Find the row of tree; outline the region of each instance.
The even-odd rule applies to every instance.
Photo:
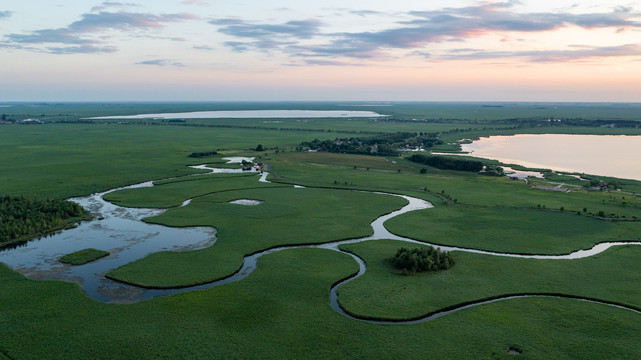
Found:
[[[411,273],[444,270],[451,268],[455,263],[454,259],[449,252],[441,251],[430,246],[425,247],[411,249],[403,247],[397,250],[396,254],[390,259],[391,264],[396,268],[405,272],[403,273]]]
[[[394,156],[399,154],[397,149],[409,147],[414,148],[416,147],[429,148],[443,143],[434,133],[428,133],[398,132],[390,134],[382,134],[364,137],[337,138],[334,140],[326,140],[322,141],[317,139],[309,142],[302,142],[298,148],[300,150],[309,150],[338,153],[345,153],[368,154],[384,156]]]
[[[76,218],[86,215],[85,211],[79,204],[64,200],[42,200],[22,197],[0,196],[0,246],[9,243],[14,240],[35,235],[46,233],[60,227],[64,221],[72,218]]]
[[[199,158],[206,157],[219,154],[216,152],[218,151],[206,151],[202,152],[192,152],[192,153],[188,155],[188,157],[193,158]]]
[[[414,154],[409,159],[410,161],[445,170],[453,170],[474,172],[478,172],[482,170],[484,165],[481,161],[464,159],[453,157],[440,156],[436,155]]]

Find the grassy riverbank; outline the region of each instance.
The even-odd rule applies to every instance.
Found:
[[[286,108],[332,110],[346,107],[331,103],[249,104],[194,103],[190,104],[106,104],[18,105],[2,109],[10,118],[42,118],[50,123],[39,125],[0,125],[0,195],[21,195],[43,198],[67,198],[156,179],[155,187],[123,190],[108,194],[105,198],[123,206],[169,208],[164,214],[144,221],[173,226],[214,226],[218,231],[216,244],[198,251],[157,253],[109,272],[113,278],[152,287],[184,286],[228,276],[241,266],[243,256],[280,245],[321,243],[371,234],[370,221],[405,204],[399,197],[348,191],[352,189],[406,194],[431,201],[436,208],[401,215],[385,224],[394,233],[436,243],[518,253],[566,253],[607,240],[639,240],[639,222],[596,219],[601,211],[608,218],[641,219],[641,199],[633,197],[641,183],[625,181],[623,192],[587,192],[579,186],[569,193],[536,189],[522,181],[431,168],[396,157],[296,152],[301,141],[323,140],[401,131],[434,132],[447,143],[475,136],[522,133],[562,133],[641,134],[641,128],[602,128],[597,121],[638,120],[639,104],[553,104],[409,103],[372,106],[351,103],[349,109],[375,111],[390,115],[389,119],[204,119],[170,123],[162,120],[96,121],[81,118],[102,115],[212,110]],[[425,358],[454,359],[512,358],[507,349],[519,349],[524,359],[640,358],[641,351],[637,345],[641,324],[639,314],[609,306],[562,298],[526,298],[507,300],[467,309],[425,323],[410,325],[375,325],[345,318],[330,308],[329,295],[331,285],[357,271],[357,263],[347,255],[320,249],[292,249],[262,256],[255,271],[241,281],[205,290],[186,292],[131,304],[105,304],[87,297],[76,283],[30,280],[0,263],[0,358],[23,359],[98,358],[195,358],[248,359],[316,358],[321,359]],[[468,301],[514,293],[557,293],[595,298],[640,307],[641,247],[618,247],[591,258],[563,261],[515,259],[455,252],[456,264],[451,270],[416,276],[396,276],[384,261],[405,243],[381,241],[344,246],[367,261],[367,273],[340,288],[340,301],[350,312],[371,317],[410,318]],[[257,156],[270,166],[270,183],[259,183],[256,174],[185,175],[203,172],[186,166],[202,163],[219,163],[229,155]],[[189,153],[217,150],[216,156],[200,159],[188,158]],[[541,123],[550,118],[587,121],[583,124]],[[236,199],[261,200],[256,207],[228,203]],[[575,179],[556,176],[552,180],[580,186]],[[261,143],[268,151],[253,151]],[[192,198],[188,206],[176,207]]]
[[[134,358],[143,359],[208,358],[242,359],[251,358],[308,358],[312,359],[343,358],[363,359],[382,358],[423,358],[427,352],[440,359],[481,358],[509,358],[508,347],[517,346],[527,358],[558,359],[618,357],[637,357],[636,335],[641,329],[641,323],[629,311],[566,299],[528,299],[510,300],[458,312],[432,322],[414,325],[372,325],[344,318],[331,309],[328,302],[330,284],[358,269],[352,259],[336,252],[317,249],[298,249],[271,254],[260,259],[258,269],[243,281],[207,290],[184,293],[129,305],[102,304],[86,297],[75,284],[54,281],[42,282],[28,280],[0,265],[0,300],[2,304],[0,350],[14,358],[25,359],[62,358]]]
[[[580,213],[529,209],[515,209],[451,206],[440,206],[436,208],[409,213],[386,222],[386,227],[395,234],[436,244],[501,252],[528,254],[565,254],[580,249],[588,249],[601,242],[624,241],[641,241],[641,223],[623,221],[617,222],[605,221]]]
[[[641,308],[641,296],[629,288],[641,275],[641,265],[638,261],[641,251],[640,246],[616,247],[596,256],[577,260],[547,260],[521,259],[457,252],[451,252],[457,264],[448,270],[411,276],[399,276],[387,261],[398,248],[407,244],[399,241],[371,241],[363,243],[344,245],[340,248],[361,256],[369,266],[365,275],[342,286],[339,291],[340,304],[349,312],[360,316],[391,319],[404,319],[413,318],[462,303],[508,294],[531,293],[557,293],[605,300]]]
[[[187,252],[159,252],[109,272],[109,277],[130,283],[151,287],[172,287],[203,283],[228,276],[240,267],[244,256],[269,248],[283,245],[312,244],[366,236],[373,233],[369,223],[382,214],[398,209],[407,203],[404,199],[391,196],[341,190],[300,188],[282,187],[219,192],[194,199],[188,206],[170,209],[163,214],[144,221],[177,227],[198,226],[211,226],[217,228],[217,240],[215,244],[205,249]],[[238,199],[250,199],[263,201],[259,206],[247,206],[228,203]],[[188,189],[192,184],[181,182],[174,185]]]

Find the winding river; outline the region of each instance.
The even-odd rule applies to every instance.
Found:
[[[376,192],[382,194],[404,198],[409,203],[400,209],[379,217],[371,223],[373,235],[365,237],[312,245],[299,245],[276,247],[244,257],[241,269],[226,278],[201,285],[167,289],[149,289],[126,284],[108,279],[103,275],[113,269],[141,258],[151,253],[166,250],[181,251],[205,248],[214,244],[216,231],[209,227],[174,228],[144,223],[143,218],[161,214],[166,209],[135,209],[118,206],[103,200],[103,195],[117,190],[153,186],[152,181],[91,195],[87,197],[69,199],[90,210],[96,219],[83,223],[78,227],[13,248],[0,251],[0,261],[32,279],[52,279],[78,282],[90,297],[105,302],[130,303],[165,295],[214,287],[244,279],[256,269],[258,259],[264,255],[294,248],[318,248],[340,252],[352,257],[359,265],[358,272],[336,283],[330,290],[330,304],[335,311],[349,318],[379,324],[387,323],[406,324],[428,321],[467,308],[504,300],[526,297],[564,297],[616,307],[640,313],[636,308],[606,301],[556,294],[515,294],[496,297],[458,305],[406,321],[364,319],[347,313],[340,305],[338,291],[342,285],[363,275],[366,270],[365,262],[359,257],[340,249],[341,245],[373,240],[389,239],[436,247],[444,251],[458,251],[497,256],[534,259],[563,260],[584,258],[598,254],[613,246],[626,245],[641,245],[641,242],[611,242],[601,243],[588,250],[581,250],[563,255],[528,255],[494,252],[438,245],[398,236],[389,232],[384,226],[385,221],[408,212],[432,208],[432,204],[427,201],[409,196]],[[58,260],[62,255],[89,247],[110,251],[111,255],[88,264],[78,266],[62,265]],[[218,169],[200,165],[193,168],[219,173],[224,172],[240,172],[240,169]],[[258,180],[265,183],[268,172],[263,172]],[[186,200],[181,206],[186,206],[192,200]]]

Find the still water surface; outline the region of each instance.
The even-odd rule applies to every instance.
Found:
[[[568,135],[560,134],[550,134],[538,135],[523,134],[511,136],[497,136],[485,137],[471,143],[462,145],[462,151],[470,152],[473,156],[498,160],[508,164],[517,164],[533,168],[543,168],[561,171],[582,173],[631,179],[641,180],[641,136]]]
[[[336,118],[359,117],[377,117],[386,116],[370,111],[357,111],[333,110],[329,111],[315,110],[240,110],[236,111],[203,111],[195,112],[173,113],[141,114],[135,115],[113,116],[93,117],[89,119],[195,119],[218,118]]]

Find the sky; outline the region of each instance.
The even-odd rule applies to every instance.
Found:
[[[0,102],[19,101],[480,101],[641,102],[641,0],[580,1],[574,0],[438,1],[412,0],[234,1],[212,0],[99,1],[83,0],[3,0],[0,4]]]

